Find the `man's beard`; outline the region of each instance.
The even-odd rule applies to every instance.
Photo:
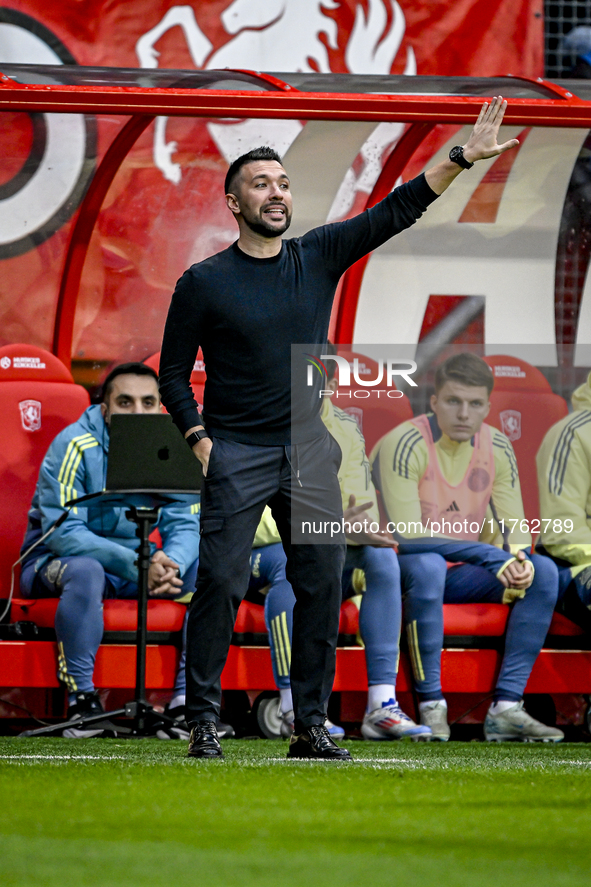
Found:
[[[282,228],[273,227],[262,219],[257,219],[249,218],[243,211],[242,215],[245,222],[252,231],[264,237],[269,238],[280,237],[287,231],[291,223],[291,217],[286,210]]]

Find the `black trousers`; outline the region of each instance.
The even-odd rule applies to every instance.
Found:
[[[301,444],[285,447],[248,445],[215,437],[202,493],[200,553],[196,589],[190,608],[187,633],[187,720],[190,726],[202,719],[219,715],[221,699],[220,677],[227,657],[238,608],[249,586],[251,546],[265,505],[269,504],[279,530],[287,559],[286,574],[295,592],[291,670],[290,676],[294,706],[296,732],[307,726],[323,723],[334,678],[341,597],[341,578],[345,554],[344,536],[335,532],[334,541],[301,533],[302,520],[308,520],[313,527],[342,520],[342,501],[337,475],[341,459],[340,447],[327,432],[323,437]]]

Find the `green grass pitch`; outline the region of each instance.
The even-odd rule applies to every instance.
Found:
[[[282,884],[324,887],[402,885],[406,887],[499,887],[522,885],[541,887],[587,887],[591,882],[591,745],[491,745],[477,743],[421,744],[348,742],[356,763],[348,764],[285,761],[286,744],[279,741],[225,741],[225,761],[201,762],[187,760],[185,742],[0,738],[0,881],[4,887],[136,887],[200,887],[204,885],[275,887]]]

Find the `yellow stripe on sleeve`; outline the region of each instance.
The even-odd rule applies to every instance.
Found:
[[[77,498],[77,493],[73,485],[76,473],[85,450],[99,445],[98,441],[89,433],[78,438],[74,438],[70,443],[67,449],[58,477],[58,481],[60,485],[60,503],[63,508],[66,502],[73,498]],[[77,508],[73,508],[74,513],[77,513]]]
[[[58,476],[58,481],[62,483],[69,471],[69,468],[71,461],[75,456],[75,449],[78,442],[86,440],[95,440],[89,433],[73,438],[68,445]]]

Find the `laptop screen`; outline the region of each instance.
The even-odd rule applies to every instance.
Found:
[[[107,464],[106,491],[161,492],[185,492],[200,493],[202,478],[201,464],[188,446],[179,430],[173,425],[171,417],[166,414],[113,414],[110,421],[109,450]]]

